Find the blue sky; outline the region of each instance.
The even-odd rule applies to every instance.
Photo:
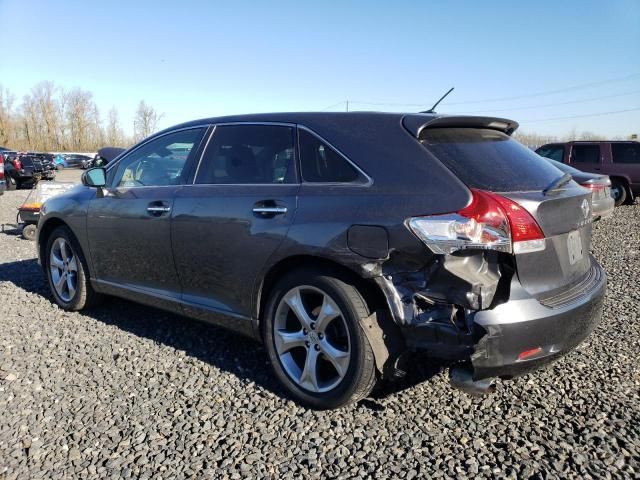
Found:
[[[503,2],[449,1],[340,2],[164,1],[74,1],[0,0],[0,21],[3,25],[0,43],[0,83],[20,97],[39,81],[50,80],[65,88],[78,87],[91,91],[102,112],[116,105],[124,127],[130,131],[132,114],[142,98],[164,113],[162,127],[199,117],[248,112],[344,109],[347,98],[352,109],[371,110],[418,111],[420,106],[394,104],[431,104],[452,85],[457,89],[438,110],[445,113],[474,112],[509,117],[520,121],[523,131],[563,135],[575,128],[610,135],[640,134],[640,0]],[[636,111],[607,115],[545,121],[539,120],[632,109]],[[575,86],[579,88],[548,95],[533,95]],[[395,105],[368,105],[360,101]]]

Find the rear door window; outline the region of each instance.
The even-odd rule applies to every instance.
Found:
[[[295,133],[294,127],[270,125],[227,125],[217,126],[203,157],[194,183],[203,184],[283,184],[296,182],[295,165]]]
[[[592,144],[588,145],[573,145],[572,151],[571,158],[572,163],[580,164],[587,163],[600,163],[600,146],[597,144]]]
[[[422,131],[419,139],[423,146],[446,166],[462,181],[469,187],[499,192],[542,190],[562,174],[556,168],[531,150],[505,134],[491,129],[469,128],[427,128]]]
[[[544,146],[537,149],[536,152],[541,156],[560,162],[564,162],[564,145],[550,145],[548,146]]]
[[[640,165],[640,144],[624,143],[611,143],[612,151],[612,158],[614,163],[631,164],[636,164]]]

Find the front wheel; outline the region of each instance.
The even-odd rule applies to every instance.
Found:
[[[284,277],[275,287],[269,300],[263,325],[264,339],[270,362],[277,377],[294,399],[303,404],[318,409],[336,408],[366,397],[376,384],[376,370],[373,352],[359,321],[369,315],[369,311],[361,295],[354,286],[329,273],[297,271]]]
[[[11,191],[16,190],[17,186],[17,182],[16,181],[13,177],[9,176],[8,176],[6,180],[7,188],[8,191]]]
[[[76,311],[97,303],[101,297],[93,289],[90,284],[87,263],[78,243],[69,229],[65,225],[55,229],[47,240],[46,253],[44,259],[49,286],[57,304],[65,310]]]

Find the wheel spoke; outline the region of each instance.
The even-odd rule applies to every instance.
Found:
[[[346,373],[349,363],[350,355],[348,351],[344,351],[337,348],[330,344],[326,339],[326,338],[319,343],[321,352],[323,353],[324,358],[330,362],[333,366],[340,377],[343,377]]]
[[[75,285],[75,277],[72,275],[67,274],[66,278],[67,290],[68,290],[69,298],[73,298],[74,295],[76,290]]]
[[[281,355],[287,352],[296,347],[305,347],[305,336],[302,330],[295,332],[289,332],[281,330],[276,330],[275,333],[274,339],[277,352]]]
[[[74,255],[68,262],[67,266],[69,271],[76,272],[77,272],[78,269],[76,257]]]
[[[300,323],[302,327],[306,328],[310,328],[312,321],[309,315],[304,306],[300,292],[300,288],[296,288],[290,292],[284,297],[284,301],[285,301]]]
[[[300,385],[312,391],[318,391],[319,389],[317,373],[317,363],[319,352],[312,348],[307,350],[307,355],[304,367],[299,379]]]
[[[57,241],[59,241],[61,256],[64,261],[68,261],[70,257],[69,254],[66,241],[61,238]]]
[[[59,274],[59,277],[56,279],[54,279],[56,291],[61,295],[63,294],[63,289],[66,277],[67,276],[63,274]]]
[[[59,269],[61,269],[64,267],[64,263],[61,258],[58,257],[52,249],[50,260],[51,265]]]
[[[320,332],[324,332],[330,322],[334,319],[340,315],[340,310],[331,299],[331,298],[324,294],[323,298],[323,302],[319,313],[316,320],[316,329]]]

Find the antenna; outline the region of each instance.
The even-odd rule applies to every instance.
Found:
[[[451,93],[454,89],[454,87],[452,87],[428,110],[419,112],[420,113],[435,113],[435,108]]]

